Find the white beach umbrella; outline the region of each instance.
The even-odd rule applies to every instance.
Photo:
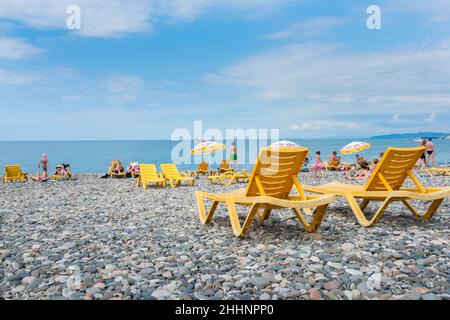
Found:
[[[226,145],[213,141],[204,141],[195,146],[191,151],[191,154],[206,154],[226,149]]]
[[[287,147],[294,148],[300,148],[301,146],[294,142],[286,140],[282,140],[271,144],[270,147],[273,148]]]
[[[345,146],[339,151],[344,154],[350,154],[354,153],[367,149],[371,147],[371,144],[364,142],[351,142]]]

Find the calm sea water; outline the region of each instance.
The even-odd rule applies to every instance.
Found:
[[[43,152],[48,155],[51,170],[59,163],[70,163],[73,172],[80,173],[105,173],[112,159],[119,159],[126,165],[133,160],[142,163],[153,163],[158,164],[171,162],[172,149],[179,143],[175,141],[159,140],[149,141],[58,141],[0,142],[0,167],[9,164],[20,164],[25,171],[33,174],[37,172],[37,165]],[[312,158],[315,151],[320,150],[324,161],[326,161],[330,153],[341,148],[351,141],[347,139],[317,139],[311,140],[291,139],[295,142],[310,149],[310,154]],[[400,147],[415,147],[419,143],[410,139],[363,139],[372,144],[372,148],[359,153],[367,159],[372,159],[389,146]],[[243,157],[243,149],[246,155],[245,163],[239,167],[251,168],[258,153],[258,148],[250,148],[249,145],[258,145],[258,142],[238,141],[238,154],[241,161]],[[450,139],[440,140],[434,140],[436,148],[436,159],[439,164],[446,164],[450,162]],[[196,168],[202,156],[188,157],[190,163],[179,163],[179,168],[183,170]],[[229,156],[228,151],[217,153],[213,156],[204,156],[205,161],[218,163],[222,159]],[[353,162],[355,155],[343,155],[343,161]],[[218,165],[212,164],[213,169]]]

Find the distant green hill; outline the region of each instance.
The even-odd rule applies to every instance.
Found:
[[[420,132],[416,133],[393,134],[374,136],[371,138],[375,139],[393,139],[408,138],[412,139],[429,138],[446,138],[450,136],[450,133],[434,132]]]

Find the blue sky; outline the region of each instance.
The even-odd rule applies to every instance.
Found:
[[[194,120],[202,120],[204,128],[252,128],[279,129],[283,137],[309,138],[376,135],[395,132],[434,131],[450,131],[450,1],[442,0],[417,1],[395,0],[374,1],[252,0],[131,0],[69,0],[0,0],[0,140],[168,139],[176,128],[192,129]],[[80,30],[67,30],[66,25],[66,7],[74,4],[80,6],[82,26]],[[381,9],[382,30],[370,30],[366,27],[367,7],[376,3]]]

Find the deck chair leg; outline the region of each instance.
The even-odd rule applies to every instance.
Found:
[[[307,232],[313,232],[317,231],[321,224],[323,220],[328,204],[327,205],[323,205],[316,208],[313,214],[313,220],[309,224],[308,222],[300,210],[296,208],[292,208],[292,209],[304,227]]]
[[[227,200],[226,203],[228,210],[230,220],[234,235],[236,236],[240,236],[242,230],[241,227],[239,220],[239,217],[236,210],[236,206],[234,202],[230,200]]]
[[[205,207],[204,202],[203,195],[201,192],[197,192],[199,193],[196,193],[197,202],[199,213],[200,219],[203,224],[206,224],[210,222],[216,210],[218,205],[218,201],[213,201],[213,202],[210,209],[209,210],[207,215],[205,212]]]
[[[365,199],[361,202],[360,207],[360,208],[363,212],[365,210],[370,202],[370,200],[366,199]]]
[[[253,204],[246,218],[242,227],[241,232],[239,236],[242,237],[244,236],[246,232],[251,226],[254,218],[258,211],[260,207],[260,205],[258,204]]]
[[[353,212],[358,221],[362,226],[369,227],[376,223],[381,217],[384,213],[386,209],[392,201],[389,197],[386,199],[378,210],[370,220],[367,219],[364,213],[361,209],[356,200],[352,194],[346,194],[344,196]],[[364,203],[364,199],[362,204],[363,205]]]
[[[237,212],[236,208],[236,204],[231,200],[227,200],[226,202],[231,223],[234,235],[239,237],[243,237],[245,234],[246,230],[250,227],[255,216],[259,208],[259,204],[253,204],[249,212],[242,227],[241,226]]]
[[[442,203],[444,199],[437,199],[432,202],[426,213],[422,214],[421,214],[406,200],[402,200],[403,204],[409,209],[415,218],[428,220],[431,219],[434,214],[435,214]]]

